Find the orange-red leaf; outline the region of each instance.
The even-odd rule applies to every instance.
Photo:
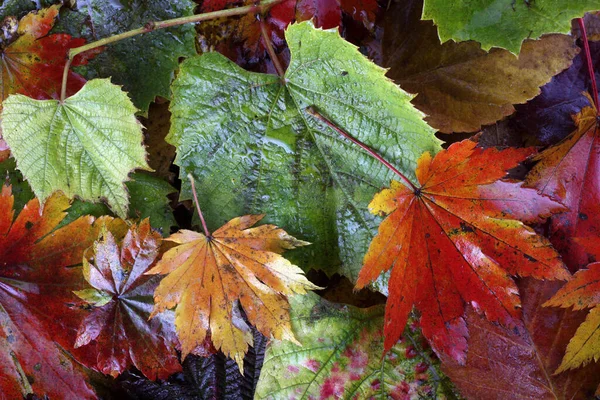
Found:
[[[20,93],[36,99],[59,98],[63,72],[69,49],[81,46],[86,43],[84,39],[74,38],[66,34],[54,34],[47,36],[54,23],[61,5],[54,6],[27,14],[19,22],[14,41],[2,50],[2,101],[11,93]],[[67,89],[67,95],[69,96],[77,92],[86,81],[79,75],[70,71]],[[74,59],[72,66],[85,65],[88,60],[96,55],[98,51],[85,52]]]
[[[75,292],[80,298],[95,306],[90,314],[81,322],[74,347],[84,346],[93,341],[97,343],[98,353],[97,362],[92,365],[104,373],[115,377],[133,365],[150,379],[164,379],[181,369],[175,349],[177,343],[173,325],[172,316],[162,314],[149,321],[148,319],[153,307],[152,295],[159,282],[156,278],[144,274],[154,263],[158,255],[162,237],[159,233],[152,230],[148,219],[144,219],[139,227],[131,226],[120,246],[111,232],[105,231],[92,248],[87,251],[83,260],[83,273],[86,280],[93,288],[88,288]]]
[[[264,215],[249,215],[233,219],[209,236],[183,229],[166,239],[178,245],[167,251],[149,274],[168,274],[156,289],[154,315],[167,309],[177,306],[175,323],[184,358],[197,347],[202,346],[208,332],[215,347],[228,356],[235,359],[241,370],[244,355],[252,341],[252,332],[242,316],[241,308],[249,320],[263,335],[296,342],[290,323],[287,296],[318,288],[307,280],[301,270],[280,255],[283,251],[308,244],[292,237],[283,230],[269,224],[252,228]]]
[[[490,320],[506,326],[513,326],[520,317],[520,303],[517,287],[510,275],[531,276],[540,279],[568,279],[570,275],[547,240],[539,236],[521,221],[538,221],[562,209],[561,205],[514,181],[500,179],[533,151],[527,149],[510,149],[504,151],[476,148],[476,143],[466,140],[438,153],[434,159],[427,153],[420,158],[416,172],[420,185],[415,191],[393,180],[389,189],[385,189],[375,196],[369,207],[373,213],[388,215],[381,225],[367,253],[356,286],[361,288],[392,267],[386,312],[385,341],[386,350],[392,347],[401,335],[413,305],[421,312],[421,324],[425,337],[429,339],[433,348],[462,362],[465,358],[467,329],[463,316],[466,302]]]
[[[80,269],[71,267],[81,263],[83,251],[92,244],[102,225],[113,224],[112,218],[103,218],[94,224],[94,218],[89,216],[83,217],[59,229],[55,229],[65,216],[70,203],[63,194],[55,194],[49,198],[42,213],[37,199],[31,200],[14,219],[13,200],[10,187],[2,187],[0,195],[0,382],[3,394],[11,398],[19,398],[31,392],[56,398],[93,398],[93,393],[85,382],[85,376],[56,343],[57,341],[65,350],[71,348],[73,342],[66,339],[74,336],[70,333],[68,321],[72,317],[66,305],[77,299],[70,291],[82,288],[83,282]]]
[[[598,171],[600,171],[600,133],[596,116],[596,110],[592,107],[586,107],[575,118],[577,129],[560,143],[539,154],[535,159],[539,161],[526,177],[526,184],[537,189],[540,193],[551,197],[568,207],[568,211],[552,217],[550,240],[560,253],[570,269],[576,271],[589,263],[588,252],[573,242],[574,238],[590,236],[600,236],[600,181]]]

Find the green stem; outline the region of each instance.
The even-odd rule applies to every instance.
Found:
[[[190,23],[195,23],[208,20],[253,13],[262,13],[284,0],[264,0],[258,4],[222,10],[178,18],[155,22],[151,21],[147,23],[142,27],[99,40],[70,50],[68,55],[68,59],[64,70],[61,91],[61,101],[64,101],[66,94],[66,90],[69,68],[74,57],[84,52],[129,38],[138,35],[151,32],[158,30]]]

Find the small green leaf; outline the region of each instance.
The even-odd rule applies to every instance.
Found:
[[[2,121],[3,135],[17,161],[17,166],[29,183],[33,191],[42,202],[55,191],[60,190],[70,197],[78,196],[84,200],[97,201],[104,197],[117,215],[125,218],[128,208],[128,194],[124,183],[128,178],[129,172],[136,168],[148,169],[145,150],[142,144],[141,126],[134,115],[137,110],[123,91],[107,79],[91,80],[76,94],[62,103],[57,100],[35,100],[22,95],[11,95],[3,102]]]
[[[435,138],[433,129],[423,122],[423,115],[410,104],[411,97],[383,75],[385,71],[361,55],[355,47],[341,38],[336,30],[319,30],[307,22],[290,26],[286,33],[292,59],[283,83],[278,76],[246,72],[217,52],[184,60],[173,86],[172,125],[167,141],[177,147],[176,164],[181,167],[182,199],[191,198],[187,174],[191,172],[195,176],[202,209],[211,228],[217,227],[237,215],[266,213],[268,222],[284,227],[294,236],[314,244],[308,248],[291,252],[289,257],[305,269],[320,268],[331,274],[339,271],[354,280],[362,265],[362,260],[380,220],[368,212],[367,205],[375,193],[390,182],[393,174],[371,156],[307,113],[305,109],[312,105],[347,132],[373,148],[412,178],[417,158],[425,151],[437,152],[441,142]]]
[[[329,302],[310,292],[304,296],[294,296],[290,298],[292,325],[296,336],[303,346],[274,340],[268,345],[263,367],[256,391],[256,399],[348,399],[445,398],[447,380],[437,372],[437,362],[430,349],[425,351],[417,347],[418,334],[411,333],[395,346],[383,357],[383,324],[384,306],[377,306],[365,309]]]
[[[536,39],[546,33],[568,33],[571,27],[570,20],[576,17],[582,17],[585,12],[596,10],[600,7],[598,0],[480,0],[476,1],[468,0],[425,0],[423,12],[423,20],[432,19],[437,26],[440,38],[442,42],[452,39],[459,41],[474,40],[480,42],[483,49],[488,50],[492,47],[502,47],[518,55],[523,40],[527,38]]]
[[[81,299],[95,307],[101,307],[109,303],[113,298],[111,294],[109,293],[92,288],[86,289],[72,292],[76,295]]]
[[[153,228],[159,228],[163,236],[168,236],[172,226],[176,225],[176,221],[169,203],[168,195],[177,191],[173,187],[163,180],[155,176],[143,173],[137,173],[132,175],[132,180],[126,183],[128,189],[131,196],[129,217],[143,219],[148,217]]]

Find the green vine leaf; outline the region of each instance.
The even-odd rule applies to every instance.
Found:
[[[441,146],[433,131],[422,119],[423,115],[410,104],[411,97],[383,75],[385,71],[362,56],[355,47],[341,38],[336,30],[316,30],[310,21],[289,26],[286,36],[291,53],[291,62],[282,82],[278,76],[246,72],[218,53],[210,53],[184,61],[172,86],[173,93],[171,130],[166,140],[177,148],[176,164],[181,167],[182,199],[190,199],[190,190],[186,176],[190,171],[196,179],[202,209],[212,229],[238,215],[267,213],[266,222],[285,227],[294,236],[313,243],[309,248],[290,252],[290,258],[304,269],[321,268],[330,274],[339,272],[354,280],[362,264],[362,260],[380,220],[368,212],[367,205],[374,194],[391,181],[392,173],[360,148],[345,139],[304,110],[311,105],[352,135],[374,149],[408,176],[413,177],[416,160],[424,151],[437,152]]]
[[[423,12],[423,20],[433,20],[438,27],[439,36],[442,42],[452,39],[458,41],[474,40],[480,42],[484,50],[488,50],[492,47],[502,47],[517,55],[525,38],[536,39],[546,33],[569,33],[571,25],[571,19],[583,16],[585,12],[597,10],[599,6],[598,0],[480,0],[476,2],[469,0],[425,0]]]
[[[57,100],[35,100],[22,95],[11,95],[3,102],[2,129],[4,138],[10,147],[19,169],[27,180],[36,196],[43,202],[54,192],[60,190],[70,197],[78,196],[82,199],[96,202],[104,197],[116,214],[124,218],[128,209],[128,193],[124,183],[128,178],[128,174],[135,168],[148,169],[145,149],[142,144],[141,126],[134,115],[137,110],[123,91],[107,79],[89,80],[77,94],[68,98],[62,103]]]
[[[301,297],[296,295],[290,299],[293,330],[302,346],[273,340],[267,348],[263,367],[256,391],[256,399],[310,399],[314,398],[361,399],[381,398],[385,399],[408,398],[445,398],[444,393],[448,391],[446,379],[438,374],[437,367],[430,359],[435,359],[431,350],[425,351],[413,342],[414,338],[408,335],[383,356],[383,324],[384,306],[376,306],[366,309],[328,302],[314,293]],[[419,334],[409,333],[417,339]]]

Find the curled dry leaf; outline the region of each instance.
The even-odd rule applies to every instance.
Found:
[[[381,224],[365,258],[356,286],[361,288],[392,267],[385,320],[385,349],[390,350],[402,333],[414,304],[421,313],[422,332],[437,352],[446,354],[462,363],[466,356],[468,331],[463,315],[467,302],[488,319],[506,326],[514,326],[521,316],[518,289],[510,275],[530,276],[540,279],[568,279],[570,275],[550,243],[521,222],[539,221],[555,212],[564,210],[561,205],[515,181],[501,180],[505,173],[533,152],[529,149],[510,149],[504,151],[476,148],[476,143],[467,140],[454,144],[432,158],[427,152],[420,158],[416,172],[420,185],[411,189],[396,181],[375,196],[369,207],[372,212],[388,216]]]
[[[164,379],[181,369],[175,349],[177,343],[172,320],[169,315],[161,314],[152,320],[148,320],[153,305],[152,296],[158,284],[158,279],[144,274],[155,262],[158,255],[162,238],[158,232],[152,230],[148,219],[144,219],[139,226],[131,226],[120,246],[110,231],[105,230],[93,247],[87,251],[83,260],[83,272],[85,279],[92,287],[74,293],[95,308],[81,323],[78,331],[75,347],[85,346],[94,340],[98,345],[97,363],[90,366],[115,377],[133,365],[150,379]]]
[[[291,237],[283,230],[269,224],[251,228],[265,215],[249,215],[233,219],[209,236],[189,230],[181,230],[166,239],[178,245],[167,251],[159,262],[146,274],[169,274],[161,282],[154,294],[155,306],[152,317],[165,310],[176,306],[175,326],[180,340],[183,358],[203,343],[208,332],[215,347],[236,361],[242,371],[244,355],[253,341],[251,329],[245,322],[240,306],[250,322],[265,336],[297,342],[290,325],[287,296],[295,293],[304,294],[308,290],[319,289],[306,279],[301,270],[280,255],[284,250],[309,244]]]

